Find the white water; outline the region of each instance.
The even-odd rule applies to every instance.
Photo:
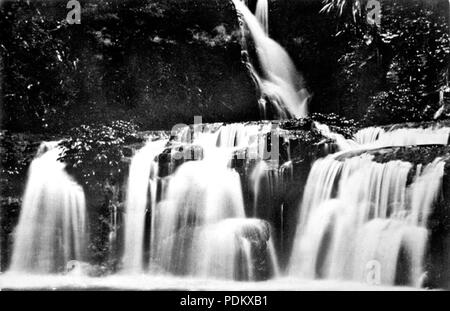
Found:
[[[203,230],[205,226],[213,225],[224,219],[231,218],[241,218],[245,217],[239,177],[237,173],[229,169],[225,166],[204,160],[200,161],[187,162],[180,167],[170,179],[166,196],[156,207],[155,214],[155,226],[152,230],[155,243],[154,253],[151,255],[153,264],[162,266],[167,271],[176,273],[190,273],[189,261],[194,262],[195,255],[203,253],[195,250],[195,242],[199,230]],[[232,269],[232,267],[224,267],[224,269]],[[232,244],[224,247],[234,247]],[[235,254],[228,254],[224,256],[232,256]]]
[[[447,145],[449,139],[450,131],[450,127],[435,128],[437,127],[419,128],[392,128],[387,131],[378,127],[369,127],[363,129],[356,133],[355,138],[356,142],[361,145],[366,145],[378,148],[384,147],[395,146],[426,145],[430,145],[434,144],[441,145]]]
[[[252,171],[248,181],[251,186],[250,190],[253,196],[252,216],[270,221],[279,228],[273,232],[276,243],[280,243],[279,248],[282,251],[285,245],[282,243],[285,236],[283,219],[284,221],[283,199],[287,192],[289,185],[293,178],[293,169],[292,162],[288,161],[281,165],[269,163],[265,161],[260,161],[255,166]]]
[[[412,166],[409,162],[393,161],[384,164],[374,162],[369,154],[339,162],[330,157],[315,162],[308,179],[300,212],[299,225],[290,264],[289,274],[310,278],[324,278],[365,281],[370,274],[367,265],[373,262],[380,266],[379,283],[387,285],[403,285],[418,286],[423,270],[423,261],[428,233],[426,228],[428,216],[440,190],[444,168],[444,162],[438,159],[421,170],[419,165],[414,182],[407,187],[407,177]]]
[[[62,150],[57,146],[58,142],[42,143],[35,158],[31,164],[18,225],[16,229],[10,269],[11,272],[20,273],[51,273],[62,271],[70,260],[83,260],[86,249],[86,221],[85,200],[82,188],[66,173],[64,164],[57,160]]]
[[[257,3],[256,8],[255,15],[260,24],[261,24],[264,31],[267,35],[269,32],[269,7],[268,0],[258,0]]]
[[[322,124],[318,122],[314,122],[315,127],[319,130],[322,135],[333,140],[341,151],[346,151],[353,150],[358,147],[358,143],[353,140],[349,139],[346,139],[343,135],[336,133],[331,130],[329,126]]]
[[[267,281],[255,282],[239,282],[215,279],[157,276],[143,274],[137,275],[116,275],[99,278],[86,277],[82,276],[40,275],[33,276],[31,275],[19,276],[6,273],[0,276],[0,289],[33,290],[45,290],[64,289],[89,290],[96,289],[103,290],[107,289],[114,290],[185,290],[200,291],[204,290],[215,291],[294,291],[326,291],[330,290],[339,291],[395,291],[413,290],[415,288],[395,286],[397,287],[376,286],[354,282],[349,282],[326,280],[308,280],[296,278],[279,278]]]
[[[241,218],[228,218],[212,225],[208,225],[199,231],[198,243],[194,248],[195,252],[193,255],[194,270],[192,275],[203,278],[213,278],[229,280],[256,280],[254,261],[256,259],[253,254],[253,243],[256,248],[261,241],[266,242],[267,228],[265,223],[256,219],[247,219],[243,217]],[[274,254],[268,254],[266,256],[270,262],[270,270],[277,275],[278,269]],[[267,247],[271,248],[271,244]]]
[[[161,140],[159,141],[149,141],[144,148],[138,151],[132,160],[129,173],[126,203],[125,226],[125,237],[123,263],[124,270],[130,273],[142,272],[144,267],[143,258],[144,247],[143,243],[144,239],[144,234],[145,218],[148,200],[152,208],[156,203],[156,182],[158,166],[154,159],[162,151],[168,140]]]
[[[267,235],[271,230],[263,220],[246,217],[240,176],[230,165],[230,155],[237,150],[245,150],[246,155],[253,154],[257,164],[248,173],[251,191],[255,197],[253,212],[248,215],[273,221],[274,212],[283,214],[283,207],[276,198],[282,196],[294,171],[291,160],[280,166],[261,160],[262,149],[266,148],[264,135],[274,129],[270,121],[262,124],[238,124],[198,126],[196,131],[181,129],[172,145],[193,144],[202,148],[203,160],[185,162],[167,177],[158,177],[159,163],[155,160],[168,143],[166,139],[147,143],[132,159],[126,199],[124,267],[120,277],[111,277],[102,282],[71,274],[72,281],[51,279],[48,284],[72,287],[94,286],[117,287],[120,279],[128,283],[129,288],[183,288],[188,285],[198,289],[208,283],[209,288],[227,288],[226,280],[257,280],[258,250],[265,249],[266,267],[272,277],[280,274],[274,240]],[[444,162],[439,159],[425,166],[417,166],[412,184],[408,185],[407,180],[413,165],[407,162],[395,161],[376,164],[368,154],[338,162],[333,155],[315,162],[308,178],[301,207],[296,238],[288,272],[289,282],[274,280],[263,284],[266,289],[297,288],[302,288],[308,284],[314,288],[331,289],[346,286],[354,287],[353,282],[387,285],[419,286],[424,273],[424,256],[428,239],[427,221],[441,188]],[[15,255],[16,261],[23,259],[31,269],[19,268],[11,271],[43,273],[58,270],[71,260],[81,261],[84,257],[61,252],[60,244],[69,245],[65,237],[75,234],[85,239],[85,230],[73,230],[64,224],[84,222],[73,216],[83,214],[79,203],[61,210],[81,210],[74,213],[58,214],[54,201],[46,202],[49,227],[35,226],[41,219],[31,217],[26,228],[35,228],[33,236],[19,224],[18,233],[21,229],[28,238],[15,237],[23,255],[32,248],[42,254],[54,252],[59,259],[45,268],[35,264],[46,260]],[[82,195],[81,189],[64,173],[64,164],[57,162],[57,148],[36,157],[30,170],[29,189],[46,192],[53,191],[53,198]],[[44,231],[48,240],[49,232],[60,239],[49,247],[39,244],[30,248],[30,243],[40,243]],[[373,279],[370,273],[373,266],[381,268]],[[81,202],[85,199],[65,200],[60,202]],[[14,287],[14,281],[7,274],[3,279],[9,280]],[[58,221],[51,217],[59,217],[62,227],[58,230]],[[127,275],[132,275],[139,281],[129,281]],[[328,280],[319,284],[308,280]],[[162,280],[158,285],[146,283]],[[151,226],[145,221],[151,215]],[[277,235],[283,235],[283,225]],[[257,288],[254,282],[248,288]],[[157,200],[156,192],[162,197]],[[17,286],[24,286],[21,280]]]
[[[336,144],[341,154],[347,151],[366,150],[389,147],[404,146],[431,145],[448,145],[450,134],[450,127],[438,127],[432,126],[425,128],[397,128],[393,127],[386,130],[380,127],[369,127],[361,129],[355,134],[353,139],[347,139],[342,135],[334,132],[326,125],[318,122],[314,122],[315,127],[320,131],[322,135],[333,140]]]
[[[252,248],[267,244],[272,251],[271,240],[263,233],[268,230],[259,219],[246,219],[240,178],[238,173],[229,167],[232,152],[243,148],[258,155],[260,151],[261,135],[271,130],[272,126],[269,122],[263,125],[241,124],[198,126],[192,131],[187,128],[181,129],[176,138],[182,144],[190,143],[201,147],[203,156],[201,160],[185,162],[159,184],[165,184],[160,201],[148,201],[149,183],[155,187],[150,186],[150,198],[155,198],[154,194],[157,190],[157,163],[153,161],[156,155],[161,152],[166,142],[150,142],[133,157],[129,175],[124,258],[124,273],[148,271],[154,275],[189,275],[199,277],[226,279],[254,279],[255,261]],[[278,271],[275,253],[267,252],[268,261],[272,266],[268,268],[274,273]],[[146,207],[150,209],[152,218],[150,231],[145,226]],[[150,246],[144,246],[145,234],[150,234]],[[149,262],[145,262],[144,249],[150,249]]]
[[[241,124],[198,126],[192,135],[189,129],[181,130],[175,144],[194,144],[202,147],[204,159],[198,161],[186,162],[177,168],[171,163],[171,177],[158,178],[159,163],[154,158],[163,151],[168,140],[149,142],[132,158],[126,198],[125,237],[122,274],[100,280],[76,276],[56,278],[39,276],[44,282],[7,275],[2,278],[12,287],[51,287],[56,286],[155,289],[167,288],[284,289],[361,289],[361,283],[348,283],[352,281],[398,285],[419,286],[424,271],[423,262],[428,236],[427,221],[441,188],[444,162],[439,159],[424,167],[418,166],[412,185],[407,185],[407,177],[413,167],[410,163],[398,161],[376,164],[368,154],[342,161],[329,157],[315,162],[308,179],[299,216],[297,235],[288,273],[290,278],[246,285],[232,280],[257,280],[255,248],[266,247],[266,260],[272,275],[279,276],[277,256],[267,223],[255,217],[270,219],[274,211],[283,215],[283,206],[278,204],[278,197],[284,194],[293,172],[293,163],[289,161],[282,165],[261,159],[267,148],[264,135],[271,131],[272,124],[267,122],[261,125]],[[65,173],[63,164],[56,161],[58,149],[50,145],[50,150],[38,155],[31,167],[21,218],[17,228],[11,272],[48,273],[58,271],[73,260],[82,261],[86,238],[84,196],[80,187]],[[307,112],[306,102],[309,96],[302,84],[302,78],[284,49],[268,36],[268,0],[258,0],[255,16],[240,1],[234,0],[237,10],[241,13],[254,40],[262,71],[261,76],[254,72],[265,95],[270,98],[280,118],[305,116]],[[367,128],[357,133],[354,141],[335,133],[326,125],[314,123],[324,136],[334,139],[341,150],[429,144],[447,144],[450,128],[402,129]],[[229,166],[232,153],[239,150],[245,151],[245,159],[258,160],[250,175],[250,189],[254,196],[252,218],[246,218],[240,175]],[[368,266],[379,265],[379,275],[370,280]],[[312,282],[304,279],[328,279],[324,282]],[[151,215],[150,228],[145,220]]]
[[[260,83],[260,87],[264,95],[268,97],[276,110],[279,118],[287,118],[291,116],[298,118],[307,116],[307,103],[309,95],[303,85],[303,78],[298,72],[293,62],[285,50],[276,42],[269,37],[258,20],[241,0],[233,0],[234,5],[245,21],[255,44],[260,64],[263,72],[261,76],[257,72],[252,72]],[[259,7],[265,7],[261,3]]]

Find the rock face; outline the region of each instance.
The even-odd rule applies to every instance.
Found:
[[[192,124],[194,115],[202,116],[204,122],[253,120],[259,116],[255,87],[241,59],[240,35],[236,13],[230,1],[188,0],[150,0],[106,1],[90,0],[82,1],[81,24],[69,25],[66,21],[67,10],[65,0],[51,1],[7,1],[0,9],[0,25],[2,32],[4,101],[3,120],[6,128],[23,131],[33,126],[34,130],[61,130],[101,119],[105,121],[117,119],[133,120],[143,125],[143,129],[169,129],[180,123]]]

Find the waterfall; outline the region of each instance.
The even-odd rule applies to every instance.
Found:
[[[283,251],[284,246],[283,242],[285,237],[283,199],[287,192],[288,187],[293,178],[293,166],[290,160],[281,165],[273,165],[264,161],[260,161],[254,167],[249,178],[251,186],[250,190],[253,196],[252,216],[270,221],[274,226],[273,235],[273,239],[279,247],[279,251]]]
[[[359,145],[355,141],[351,139],[347,139],[342,135],[334,132],[326,125],[315,121],[314,124],[316,128],[320,131],[322,135],[333,140],[341,151],[353,150]]]
[[[369,127],[358,131],[355,135],[355,139],[357,143],[378,148],[384,147],[395,146],[426,145],[430,145],[434,144],[441,145],[447,145],[449,140],[450,131],[450,127],[435,128],[437,127],[417,128],[393,128],[386,130],[379,127]]]
[[[274,121],[233,124],[198,124],[172,132],[171,138],[149,139],[141,149],[137,150],[131,160],[125,200],[124,237],[121,277],[144,275],[156,278],[182,277],[186,280],[224,280],[255,281],[273,278],[285,272],[287,276],[297,278],[354,281],[385,285],[421,286],[430,266],[431,230],[429,219],[442,191],[445,159],[438,158],[427,164],[415,164],[398,160],[377,163],[374,156],[366,153],[352,157],[337,153],[316,160],[310,169],[299,210],[291,257],[285,271],[280,272],[278,257],[290,249],[284,245],[291,231],[286,216],[292,215],[292,206],[285,197],[292,194],[298,172],[298,159],[290,157],[289,148],[283,150],[282,156],[266,159],[265,155],[275,140],[285,149],[284,130]],[[15,236],[11,271],[42,274],[61,271],[70,264],[82,267],[87,245],[84,195],[82,190],[65,171],[65,164],[58,161],[61,150],[57,142],[43,143],[31,164],[21,213]],[[360,145],[337,134],[324,125],[315,122],[315,126],[323,134],[337,141],[342,150],[355,150],[369,146],[397,129],[378,130],[374,128],[361,133]],[[447,138],[446,129],[420,129],[443,143]],[[121,226],[117,211],[113,210],[111,222],[117,229]],[[109,238],[116,240],[116,230]]]
[[[193,269],[192,274],[197,276],[218,278],[232,280],[255,280],[255,259],[253,253],[254,243],[257,248],[260,241],[265,241],[268,228],[264,222],[253,219],[237,218],[229,218],[215,224],[209,225],[200,230],[198,234],[197,244],[193,246],[194,252],[192,255]],[[271,270],[275,272],[276,261],[272,261],[274,257],[269,256]]]
[[[256,7],[255,15],[257,19],[261,25],[265,33],[268,34],[269,32],[269,7],[268,0],[258,0]]]
[[[379,127],[368,127],[360,130],[355,134],[355,140],[358,144],[363,145],[365,145],[377,141],[384,132],[385,134],[385,130]]]
[[[254,71],[253,74],[259,82],[263,94],[274,106],[279,118],[287,118],[291,116],[298,118],[307,116],[307,103],[309,95],[303,84],[303,78],[297,71],[293,62],[285,50],[276,42],[268,37],[258,19],[253,15],[245,4],[239,0],[232,0],[237,10],[242,16],[249,30],[255,44],[257,53],[262,71],[261,75]],[[259,7],[265,7],[261,3]]]
[[[410,188],[411,208],[411,213],[409,221],[414,225],[426,226],[429,215],[432,211],[431,209],[432,205],[436,200],[440,190],[442,181],[442,177],[444,173],[445,162],[441,158],[437,158],[431,163],[422,168],[422,165],[418,165],[415,181]]]
[[[188,273],[182,269],[189,268],[189,253],[194,257],[195,252],[190,244],[195,238],[197,233],[206,226],[212,225],[224,219],[231,218],[241,218],[245,217],[239,177],[237,173],[213,161],[203,160],[188,162],[179,167],[169,181],[167,193],[163,201],[156,206],[155,215],[155,227],[151,230],[155,238],[154,252],[151,256],[154,264],[161,265],[167,271],[177,273]]]
[[[450,127],[439,124],[414,129],[415,123],[361,129],[351,139],[333,131],[334,126],[300,118],[308,115],[307,103],[310,97],[301,75],[286,50],[269,36],[269,0],[257,0],[255,14],[251,12],[245,0],[232,0],[241,20],[243,41],[252,39],[252,50],[241,53],[261,92],[259,102],[264,117],[291,120],[279,126],[277,121],[261,120],[256,122],[199,124],[184,127],[159,135],[154,133],[139,149],[133,151],[125,187],[122,187],[122,163],[103,154],[113,169],[110,180],[96,180],[102,188],[89,203],[97,215],[100,234],[88,242],[86,202],[83,188],[72,178],[59,158],[64,151],[58,142],[43,142],[30,165],[18,224],[15,229],[10,269],[14,278],[27,279],[34,273],[39,279],[79,279],[87,289],[94,284],[109,284],[104,279],[132,280],[141,286],[170,280],[182,283],[177,289],[199,282],[213,284],[227,283],[244,288],[241,283],[228,281],[259,281],[284,276],[264,288],[277,289],[280,280],[291,284],[294,277],[310,286],[309,280],[337,280],[346,287],[348,281],[381,285],[421,287],[427,273],[431,274],[429,286],[448,286],[446,254],[449,250],[448,189],[443,189],[445,167],[449,160]],[[151,131],[116,136],[113,147],[123,158]],[[0,253],[9,253],[9,225],[14,221],[17,203],[3,201],[8,222],[2,222],[2,232],[8,239],[0,239]],[[442,145],[425,148],[389,148],[390,146]],[[118,276],[92,277],[111,273],[120,268]],[[92,250],[92,257],[102,262],[84,262]],[[43,276],[67,271],[72,267],[72,274]],[[430,155],[446,154],[429,163]],[[104,192],[112,184],[114,188],[113,195]],[[236,36],[222,33],[227,42]],[[10,180],[19,180],[21,171]],[[115,248],[104,247],[108,240]],[[112,228],[109,237],[105,235],[107,228]],[[392,157],[411,160],[386,160]],[[259,286],[254,282],[245,289]],[[28,139],[18,145],[28,146]],[[97,134],[107,131],[106,125]],[[120,213],[124,202],[124,216]],[[12,196],[14,191],[4,191]]]
[[[428,234],[427,220],[441,187],[444,170],[444,161],[438,159],[422,168],[421,164],[414,168],[416,172],[412,183],[408,186],[408,177],[414,167],[411,163],[400,161],[392,161],[385,163],[374,162],[372,156],[366,154],[361,156],[339,161],[329,157],[315,161],[307,181],[301,208],[296,238],[290,264],[290,273],[310,278],[327,278],[366,281],[370,264],[380,265],[379,283],[390,285],[409,285],[418,286],[423,270],[423,262]]]
[[[379,127],[369,127],[361,129],[355,134],[353,139],[347,139],[342,135],[334,132],[326,125],[318,122],[314,122],[315,127],[320,131],[322,135],[329,138],[335,142],[340,151],[364,150],[388,147],[399,146],[432,145],[447,145],[449,140],[450,132],[450,128],[446,127],[436,128],[437,127],[417,128],[397,128],[393,127],[386,129]]]
[[[158,167],[163,164],[158,162],[157,157],[166,147],[167,141],[150,142],[133,157],[129,172],[126,211],[125,248],[123,257],[124,273],[147,271],[151,274],[178,275],[237,280],[248,280],[257,279],[256,271],[261,252],[266,253],[268,268],[272,274],[278,273],[278,265],[270,236],[270,226],[263,220],[246,218],[240,175],[229,166],[233,152],[244,149],[258,157],[261,147],[261,136],[272,129],[272,124],[269,122],[261,125],[251,124],[207,125],[182,128],[176,135],[168,150],[169,159],[175,158],[177,147],[198,146],[201,150],[202,157],[195,159],[176,159],[183,164],[171,168],[170,175],[165,177],[158,173]],[[150,226],[146,222],[149,213],[151,218]],[[144,254],[149,250],[148,257]],[[148,246],[145,241],[151,241]]]
[[[70,260],[83,260],[86,247],[86,221],[85,198],[82,188],[66,173],[64,164],[57,160],[62,150],[57,146],[59,142],[42,143],[30,167],[18,225],[16,229],[10,271],[21,273],[50,273],[62,271]]]
[[[130,167],[127,192],[126,204],[125,227],[125,237],[123,263],[124,270],[128,272],[142,272],[144,267],[143,257],[144,255],[144,241],[145,219],[148,201],[150,201],[150,206],[156,205],[156,181],[158,166],[154,159],[163,149],[167,141],[161,140],[159,141],[149,141],[146,146],[137,152],[133,158]]]

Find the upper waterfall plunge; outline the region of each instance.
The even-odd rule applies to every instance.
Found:
[[[276,42],[270,38],[258,20],[241,0],[232,0],[237,10],[242,16],[249,30],[255,44],[260,66],[263,72],[260,76],[252,67],[253,73],[259,82],[263,95],[267,97],[274,106],[279,118],[287,118],[291,116],[297,117],[305,117],[307,114],[307,103],[310,96],[304,86],[303,78],[296,69],[293,62],[285,50]],[[258,4],[259,8],[258,13],[267,15],[267,7],[262,0]]]
[[[268,0],[258,0],[256,6],[255,15],[257,19],[260,23],[265,33],[268,34],[269,32],[269,5]]]
[[[16,229],[10,271],[20,273],[52,273],[64,270],[67,263],[71,260],[83,260],[86,252],[86,221],[85,198],[82,188],[66,173],[64,164],[58,161],[61,150],[56,141],[49,143],[42,143],[30,167],[18,225]]]

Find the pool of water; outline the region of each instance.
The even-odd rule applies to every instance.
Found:
[[[280,278],[267,281],[255,282],[242,282],[192,278],[168,277],[166,276],[162,277],[143,275],[118,275],[103,277],[69,276],[67,275],[21,275],[8,273],[0,275],[0,289],[5,290],[147,290],[182,290],[199,291],[203,290],[212,291],[377,291],[382,290],[386,291],[409,290],[418,290],[417,288],[405,287],[391,287],[352,282],[323,280],[309,280],[290,278]]]

